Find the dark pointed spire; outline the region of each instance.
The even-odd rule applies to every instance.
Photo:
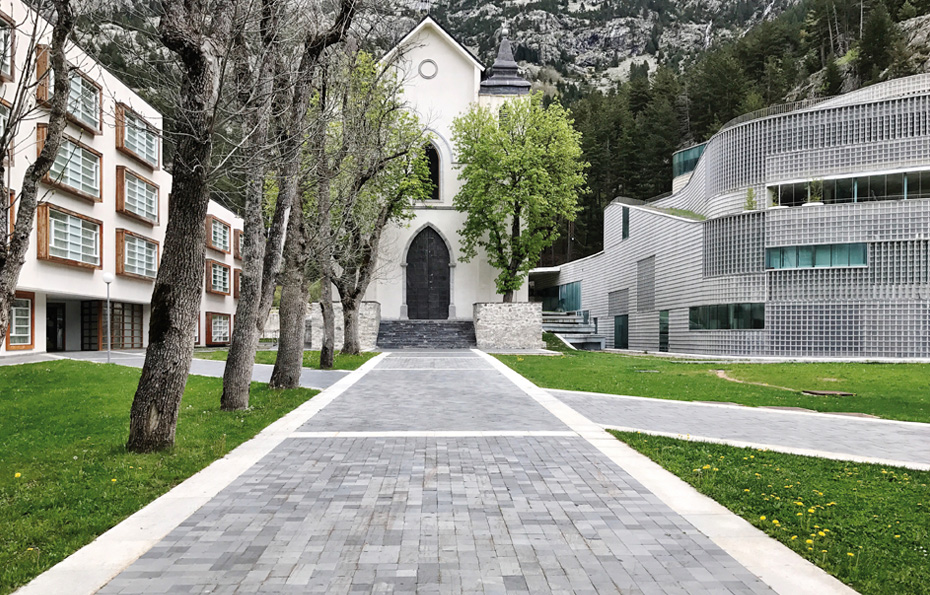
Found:
[[[502,38],[497,57],[492,68],[490,77],[480,84],[480,95],[525,95],[529,93],[531,84],[520,76],[518,65],[514,59],[511,45],[508,36],[508,30],[505,26],[501,32]]]

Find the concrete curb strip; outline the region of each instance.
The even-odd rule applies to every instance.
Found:
[[[317,413],[357,382],[388,355],[380,354],[314,397],[271,424],[254,437],[175,487],[16,591],[16,595],[46,595],[54,593],[93,594],[167,535],[180,524],[287,438]]]
[[[674,438],[696,442],[701,442],[726,445],[741,448],[748,448],[761,449],[788,454],[814,457],[839,461],[847,461],[857,463],[901,467],[918,471],[930,471],[930,464],[878,458],[864,457],[848,454],[801,448],[796,448],[774,445],[708,437],[686,434],[648,430],[632,427],[624,427],[607,424],[601,426],[606,430],[614,430],[624,432],[637,432],[654,436]]]
[[[560,401],[550,393],[536,386],[495,358],[478,350],[474,350],[507,378],[589,442],[682,517],[775,591],[787,595],[814,593],[821,595],[852,595],[856,592],[791,550],[713,500],[700,494],[688,484],[628,446],[612,437],[599,425],[592,422]]]

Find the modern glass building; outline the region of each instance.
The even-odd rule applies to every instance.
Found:
[[[597,319],[608,345],[628,349],[719,355],[930,358],[930,75],[920,75],[880,84],[836,98],[781,106],[744,116],[728,124],[707,143],[675,154],[675,193],[648,203],[619,198],[606,208],[603,252],[533,276],[537,294],[564,295],[556,288],[569,285],[573,300]]]

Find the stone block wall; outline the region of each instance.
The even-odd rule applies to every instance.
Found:
[[[381,318],[380,302],[362,302],[359,313],[359,338],[362,350],[372,350],[376,348]],[[322,348],[323,326],[322,311],[319,303],[315,302],[309,306],[310,327],[310,339],[311,349],[318,350]],[[344,340],[344,323],[342,307],[341,303],[333,303],[335,322],[335,347],[337,351],[342,347]]]
[[[474,323],[478,349],[487,350],[536,349],[544,347],[542,339],[542,303],[516,302],[514,303],[474,303]]]

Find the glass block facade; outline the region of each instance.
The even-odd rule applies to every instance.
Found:
[[[537,290],[578,282],[584,283],[581,308],[614,324],[600,326],[609,347],[701,354],[799,357],[930,358],[930,192],[930,75],[920,75],[873,86],[838,98],[768,110],[729,124],[702,148],[687,184],[670,196],[645,203],[619,198],[605,209],[605,251],[560,267],[558,275],[533,276]],[[704,222],[672,216],[661,208],[687,209],[708,218]],[[758,209],[746,212],[748,190],[752,189]]]

